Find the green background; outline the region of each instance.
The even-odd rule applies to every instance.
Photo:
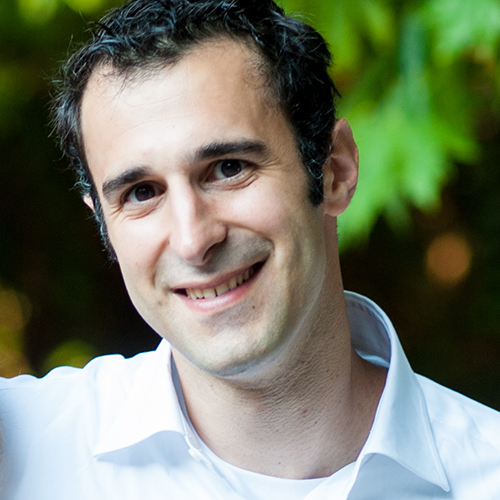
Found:
[[[319,29],[329,41],[334,57],[333,76],[343,97],[338,112],[350,121],[361,155],[360,183],[353,204],[339,220],[345,288],[368,295],[383,307],[394,322],[414,370],[500,410],[500,139],[499,118],[500,72],[498,65],[500,32],[500,0],[286,0],[283,6]],[[107,261],[90,214],[72,188],[73,176],[49,135],[48,110],[51,77],[71,45],[87,38],[86,25],[114,3],[108,0],[1,0],[0,13],[0,373],[8,377],[24,371],[39,375],[60,364],[82,365],[93,356],[116,351],[128,355],[156,346],[158,338],[135,313],[126,295],[117,265]]]

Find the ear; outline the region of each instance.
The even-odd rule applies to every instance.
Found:
[[[83,196],[83,200],[86,205],[94,212],[95,211],[95,207],[91,196],[89,195],[91,194],[86,194]]]
[[[339,119],[335,124],[332,134],[332,152],[325,163],[323,170],[323,180],[324,200],[322,205],[324,214],[334,217],[338,216],[346,209],[350,202],[355,190],[358,178],[359,156],[357,147],[354,141],[353,135],[350,127],[345,119]]]

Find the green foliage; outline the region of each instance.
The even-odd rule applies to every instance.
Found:
[[[282,2],[287,11],[293,12],[307,22],[315,26],[329,41],[335,56],[336,70],[340,72],[358,71],[365,58],[365,42],[369,43],[378,50],[382,50],[392,44],[395,38],[393,13],[386,3],[380,0],[358,0],[329,2],[322,0],[286,0]]]
[[[91,14],[100,10],[108,5],[107,0],[18,0],[19,11],[21,15],[27,23],[38,24],[48,23],[53,17],[59,7],[65,4],[75,11],[88,14]]]
[[[434,31],[435,38],[433,48],[433,55],[437,61],[443,64],[451,64],[464,53],[471,52],[478,60],[490,61],[495,60],[500,36],[500,3],[496,0],[430,0],[421,8],[428,26]]]
[[[56,367],[64,365],[79,367],[85,366],[96,354],[95,350],[91,344],[81,340],[68,340],[57,346],[49,355],[44,362],[43,368],[45,373]]]
[[[469,80],[472,71],[490,73],[481,84],[498,88],[499,74],[487,69],[496,65],[500,35],[500,3],[496,0],[427,0],[407,2],[360,0],[337,0],[333,2],[284,0],[284,6],[300,12],[307,10],[307,18],[321,30],[331,45],[335,61],[333,76],[345,98],[340,105],[340,114],[348,118],[360,150],[360,179],[356,195],[351,205],[339,221],[341,245],[344,249],[366,239],[379,216],[384,215],[395,228],[408,223],[410,206],[430,212],[439,208],[441,190],[453,174],[455,161],[475,163],[479,157],[473,122],[482,107],[481,97]]]
[[[21,15],[27,22],[34,23],[45,23],[52,17],[56,10],[58,2],[58,0],[19,0],[19,8]]]

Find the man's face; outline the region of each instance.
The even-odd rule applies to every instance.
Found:
[[[150,75],[128,80],[111,75],[109,67],[98,70],[90,80],[82,103],[82,128],[88,162],[101,202],[108,232],[130,296],[137,310],[158,333],[170,341],[174,350],[201,369],[219,375],[233,375],[264,366],[287,351],[287,346],[297,345],[317,316],[324,289],[326,260],[322,211],[308,202],[307,181],[293,135],[285,118],[265,97],[254,64],[256,56],[247,48],[230,40],[203,44],[175,64]]]

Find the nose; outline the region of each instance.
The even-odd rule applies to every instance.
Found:
[[[217,245],[225,240],[227,235],[227,225],[218,217],[215,203],[206,194],[197,192],[192,186],[185,186],[174,193],[174,189],[170,190],[168,215],[170,228],[169,247],[174,252],[182,259],[196,266],[204,265],[209,260],[213,250]]]

